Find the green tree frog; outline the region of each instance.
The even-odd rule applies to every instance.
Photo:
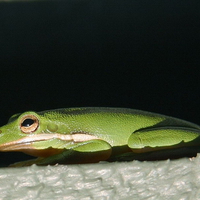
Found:
[[[89,163],[93,163],[101,161],[130,160],[141,160],[164,159],[176,157],[192,156],[199,152],[200,146],[200,126],[183,120],[154,113],[144,111],[122,108],[85,107],[81,108],[68,108],[44,111],[40,112],[26,112],[14,115],[9,119],[8,123],[0,128],[0,151],[19,151],[39,158],[12,165],[14,166],[25,166],[33,164],[42,165],[66,164]]]

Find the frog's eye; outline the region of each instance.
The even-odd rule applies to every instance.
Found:
[[[27,115],[23,117],[22,118],[20,122],[20,128],[22,132],[26,133],[30,133],[36,131],[39,125],[39,121],[37,117],[33,115]]]

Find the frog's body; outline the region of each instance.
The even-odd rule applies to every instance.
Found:
[[[177,150],[182,149],[195,149],[200,147],[200,126],[186,121],[158,114],[138,110],[119,108],[69,108],[67,109],[61,109],[45,111],[36,113],[34,112],[26,112],[22,114],[11,117],[8,124],[0,128],[0,151],[20,151],[40,158],[36,160],[22,163],[19,166],[34,164],[43,165],[61,163],[82,163],[97,162],[105,160],[111,160],[116,157],[120,160],[126,159],[125,153],[132,156],[133,159],[147,159],[151,156],[152,152],[161,152],[167,150],[170,152],[167,157]],[[161,154],[161,160],[163,154]]]

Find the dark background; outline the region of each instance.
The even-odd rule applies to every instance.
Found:
[[[200,2],[179,0],[175,1],[145,0],[67,0],[65,1],[53,1],[0,3],[0,125],[5,124],[10,116],[16,113],[31,110],[39,111],[49,109],[67,107],[98,106],[126,107],[151,111],[182,118],[200,124],[200,108],[199,104],[200,96],[199,88],[200,84],[200,55]],[[1,153],[1,162],[8,162],[8,158],[11,158],[13,154]]]

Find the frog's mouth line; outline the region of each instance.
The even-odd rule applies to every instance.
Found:
[[[79,143],[91,140],[98,139],[99,139],[98,137],[84,133],[74,133],[70,135],[65,135],[57,133],[53,134],[49,134],[41,133],[43,134],[32,135],[28,135],[28,136],[21,139],[5,143],[0,145],[0,151],[16,151],[30,149],[34,149],[34,147],[32,145],[33,143],[41,141],[46,141],[54,139],[58,139],[63,141],[70,142]]]

